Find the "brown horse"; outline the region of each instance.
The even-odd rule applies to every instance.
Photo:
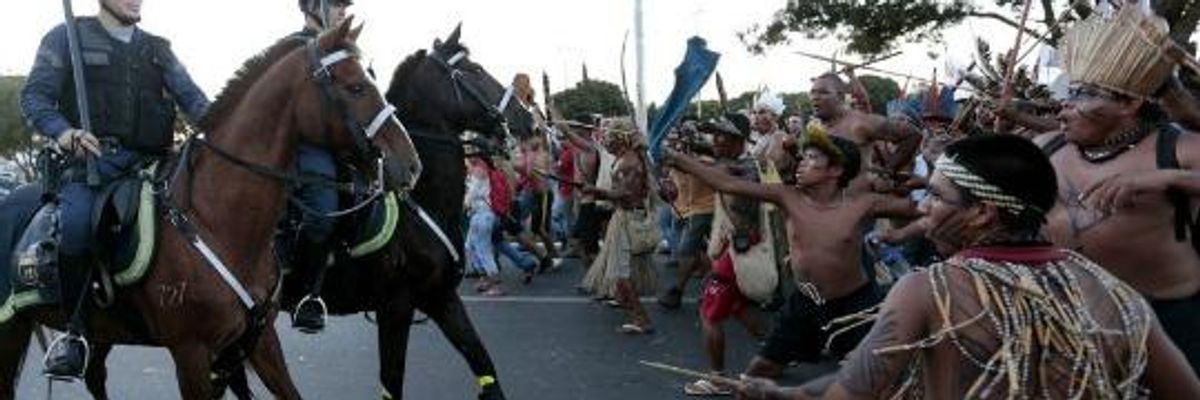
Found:
[[[359,258],[342,259],[327,271],[323,294],[330,313],[343,315],[373,310],[377,314],[381,385],[385,399],[402,398],[409,334],[414,312],[419,309],[433,320],[476,375],[480,399],[492,400],[505,399],[497,371],[456,290],[462,278],[463,264],[454,254],[462,254],[463,233],[461,228],[465,175],[462,134],[466,130],[477,131],[495,141],[504,141],[510,135],[523,140],[535,134],[532,114],[520,105],[490,73],[470,59],[468,49],[459,42],[461,30],[456,28],[444,41],[436,40],[431,50],[416,51],[396,68],[386,98],[397,106],[397,113],[406,124],[428,170],[412,192],[408,212],[401,219],[391,240],[382,249]],[[312,279],[295,270],[283,283],[284,308],[291,308],[307,292],[304,283]],[[215,372],[229,380],[230,389],[241,399],[252,398],[244,371],[239,364]],[[278,374],[264,373],[279,369],[282,365],[252,364],[266,386],[277,385]],[[422,205],[443,237],[419,216],[416,204]],[[278,347],[278,342],[260,343],[264,347]],[[277,353],[278,349],[259,349],[268,353]]]
[[[459,138],[465,130],[480,132],[494,141],[505,141],[508,135],[523,139],[535,134],[532,114],[520,105],[490,73],[469,58],[469,52],[459,41],[461,30],[456,28],[444,41],[436,40],[431,51],[421,50],[411,55],[396,68],[386,98],[398,107],[397,113],[407,126],[429,170],[412,192],[408,213],[401,217],[391,241],[379,251],[357,259],[343,260],[329,269],[323,293],[331,314],[343,314],[372,311],[377,314],[381,385],[385,399],[402,398],[409,334],[414,312],[418,309],[429,316],[463,357],[477,378],[480,399],[493,400],[505,398],[496,369],[456,290],[462,278],[463,262],[455,254],[462,254],[463,234],[461,227],[465,176],[463,141]],[[291,275],[285,280],[283,299],[286,308],[305,294],[303,282],[311,278]],[[231,389],[242,398],[250,397],[243,370],[231,371]],[[258,365],[254,365],[264,383],[271,384]],[[418,214],[426,211],[431,220],[427,222]]]
[[[271,243],[276,225],[284,209],[287,186],[298,178],[289,172],[300,141],[324,147],[368,170],[383,165],[389,187],[405,191],[414,184],[422,170],[415,148],[359,62],[355,42],[361,28],[352,30],[349,20],[311,42],[283,40],[247,63],[213,104],[201,125],[208,135],[190,138],[165,191],[163,206],[169,212],[159,216],[161,230],[152,268],[140,283],[118,292],[115,306],[135,310],[140,319],[133,324],[106,311],[90,313],[90,337],[99,349],[91,359],[87,385],[96,398],[105,398],[103,360],[112,343],[167,347],[174,361],[183,399],[209,399],[213,393],[209,378],[215,359],[245,344],[250,359],[277,398],[299,398],[270,325],[278,309],[272,300],[280,275]],[[63,327],[67,316],[47,306],[20,313],[0,327],[0,398],[13,398],[19,371],[34,323]],[[219,264],[200,255],[204,243],[227,267],[229,279],[222,279]],[[381,165],[372,162],[380,150],[385,160]]]

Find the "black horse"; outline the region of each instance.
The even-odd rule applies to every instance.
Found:
[[[331,268],[327,272],[323,294],[330,313],[335,315],[371,311],[376,312],[382,386],[391,397],[402,398],[409,334],[415,310],[420,310],[436,323],[445,336],[463,356],[478,379],[482,399],[504,399],[493,362],[467,314],[462,301],[456,290],[463,277],[463,201],[466,176],[462,135],[467,130],[477,132],[494,142],[504,142],[508,137],[527,138],[534,134],[533,117],[503,86],[482,67],[469,59],[467,48],[459,43],[461,25],[443,41],[435,41],[431,50],[420,50],[411,55],[396,68],[385,98],[397,107],[397,115],[406,126],[426,168],[422,178],[410,194],[411,199],[392,239],[383,250]],[[284,281],[285,302],[293,302],[303,294],[302,285]],[[417,204],[422,205],[431,221],[422,219]],[[436,233],[429,223],[435,223],[442,234]]]

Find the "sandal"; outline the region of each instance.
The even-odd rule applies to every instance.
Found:
[[[713,382],[706,379],[701,379],[684,385],[684,393],[689,396],[700,396],[704,397],[717,396],[728,396],[732,395],[732,390],[720,386]]]
[[[644,326],[632,323],[627,323],[622,325],[617,329],[619,333],[630,335],[644,335],[654,333],[654,328],[648,325]]]

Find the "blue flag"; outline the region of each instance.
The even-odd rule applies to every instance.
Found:
[[[661,159],[662,151],[662,143],[671,127],[676,123],[692,99],[700,90],[711,76],[715,70],[720,54],[707,49],[705,39],[695,36],[688,40],[686,53],[682,62],[675,70],[676,83],[669,96],[660,109],[648,128],[649,152],[651,160],[657,165]]]

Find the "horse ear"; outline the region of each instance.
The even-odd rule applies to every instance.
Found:
[[[461,34],[461,29],[463,23],[459,22],[451,34],[447,37],[446,42],[448,44],[458,44]]]
[[[348,38],[350,42],[356,43],[362,31],[365,26],[365,22],[360,24],[356,27],[350,30],[348,34]]]
[[[349,16],[334,28],[331,32],[321,35],[321,47],[325,49],[330,49],[348,40],[353,41],[354,39],[349,36],[351,27],[353,22],[353,16]]]

